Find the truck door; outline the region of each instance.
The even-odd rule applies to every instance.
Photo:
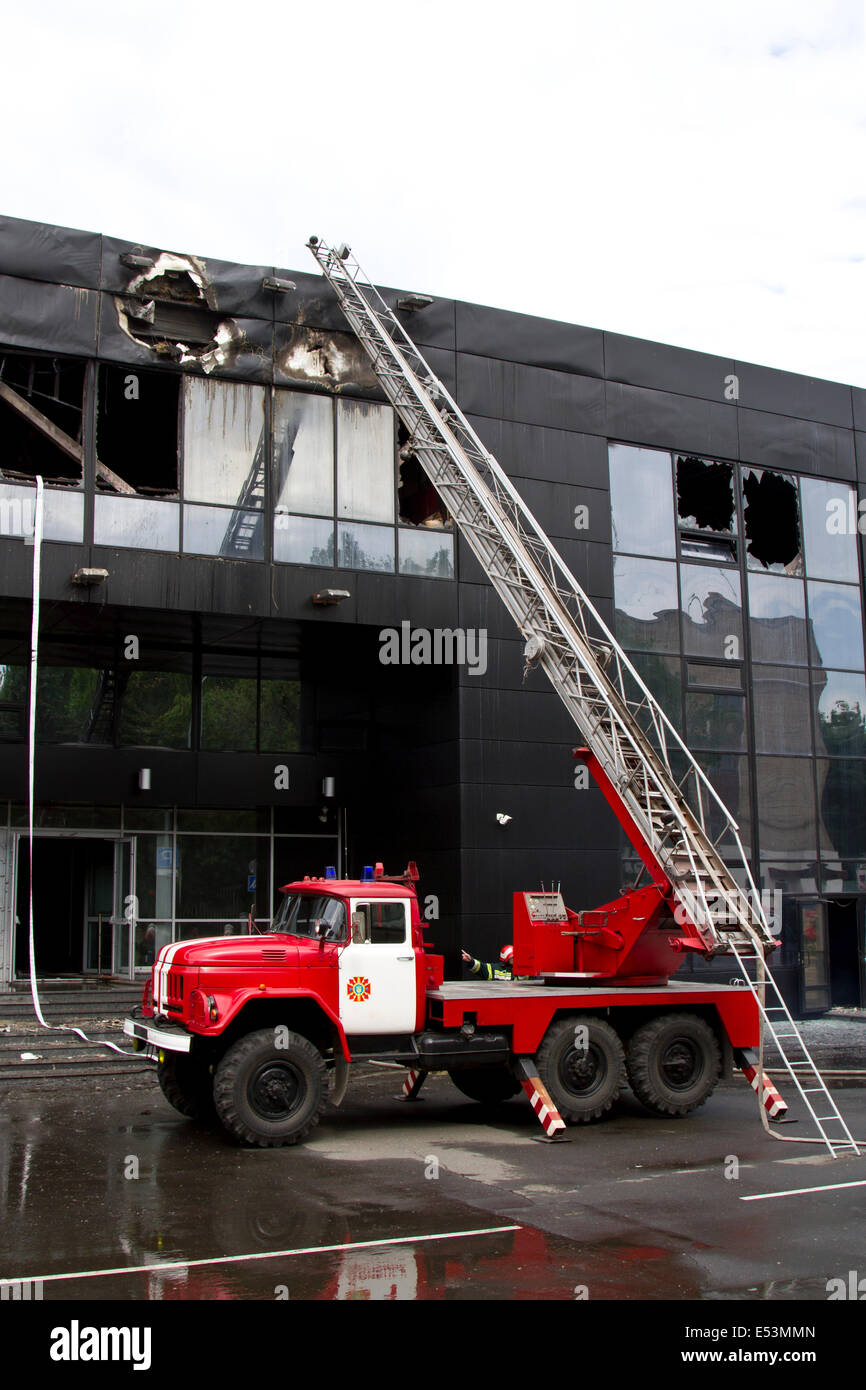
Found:
[[[339,974],[340,996],[340,1019],[348,1035],[379,1034],[406,1034],[414,1032],[416,1016],[416,966],[407,901],[390,899],[368,900],[360,898],[351,900],[351,919],[350,940],[340,953]]]

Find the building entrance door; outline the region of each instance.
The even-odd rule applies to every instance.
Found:
[[[36,834],[33,849],[33,909],[36,973],[40,978],[89,975],[130,974],[130,941],[134,925],[134,843],[116,838]],[[26,835],[18,840],[15,951],[15,972],[20,978],[29,975],[29,847]]]

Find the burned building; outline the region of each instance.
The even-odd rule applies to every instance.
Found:
[[[510,937],[512,891],[555,881],[575,908],[610,900],[637,870],[599,793],[574,783],[574,728],[540,671],[524,672],[523,643],[427,479],[325,281],[311,271],[238,265],[5,217],[0,237],[0,989],[14,988],[29,970],[28,715],[31,680],[36,678],[34,913],[39,978],[141,976],[164,941],[265,925],[281,884],[294,877],[418,859],[429,934],[457,969],[460,944],[489,957]],[[860,480],[866,473],[866,391],[576,326],[395,290],[384,295],[502,465],[731,808],[784,941],[776,972],[791,1003],[804,1012],[861,1003],[866,862],[866,680],[864,676]],[[37,669],[30,671],[36,477],[45,485]],[[691,959],[685,972],[730,974],[730,964]]]

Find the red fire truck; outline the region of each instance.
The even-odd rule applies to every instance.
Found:
[[[158,1055],[158,1075],[164,1094],[181,1113],[201,1119],[213,1114],[237,1140],[260,1147],[296,1143],[317,1124],[329,1097],[340,1104],[352,1062],[387,1061],[407,1067],[406,1099],[414,1099],[429,1071],[447,1071],[458,1090],[477,1102],[496,1105],[525,1089],[548,1138],[557,1137],[568,1123],[595,1120],[609,1110],[627,1082],[643,1105],[660,1116],[684,1116],[703,1104],[732,1060],[748,1069],[759,1039],[759,1011],[750,990],[729,985],[679,983],[670,977],[696,943],[676,922],[670,885],[660,879],[591,911],[572,911],[557,890],[515,892],[512,921],[514,979],[459,983],[443,980],[443,959],[425,944],[415,885],[419,873],[412,862],[401,876],[385,876],[381,865],[365,869],[361,879],[337,879],[335,870],[286,885],[269,933],[178,942],[160,950],[140,1011],[125,1022],[125,1032]]]

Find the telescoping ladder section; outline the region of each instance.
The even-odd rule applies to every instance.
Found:
[[[401,324],[347,246],[332,248],[313,236],[308,246],[335,292],[346,318],[369,356],[376,375],[409,435],[401,453],[417,458],[524,637],[526,662],[543,668],[635,824],[647,849],[670,883],[673,896],[708,954],[737,950],[738,961],[757,957],[765,973],[764,946],[773,940],[735,822],[703,772],[492,454],[487,450],[442,382],[436,377]]]

